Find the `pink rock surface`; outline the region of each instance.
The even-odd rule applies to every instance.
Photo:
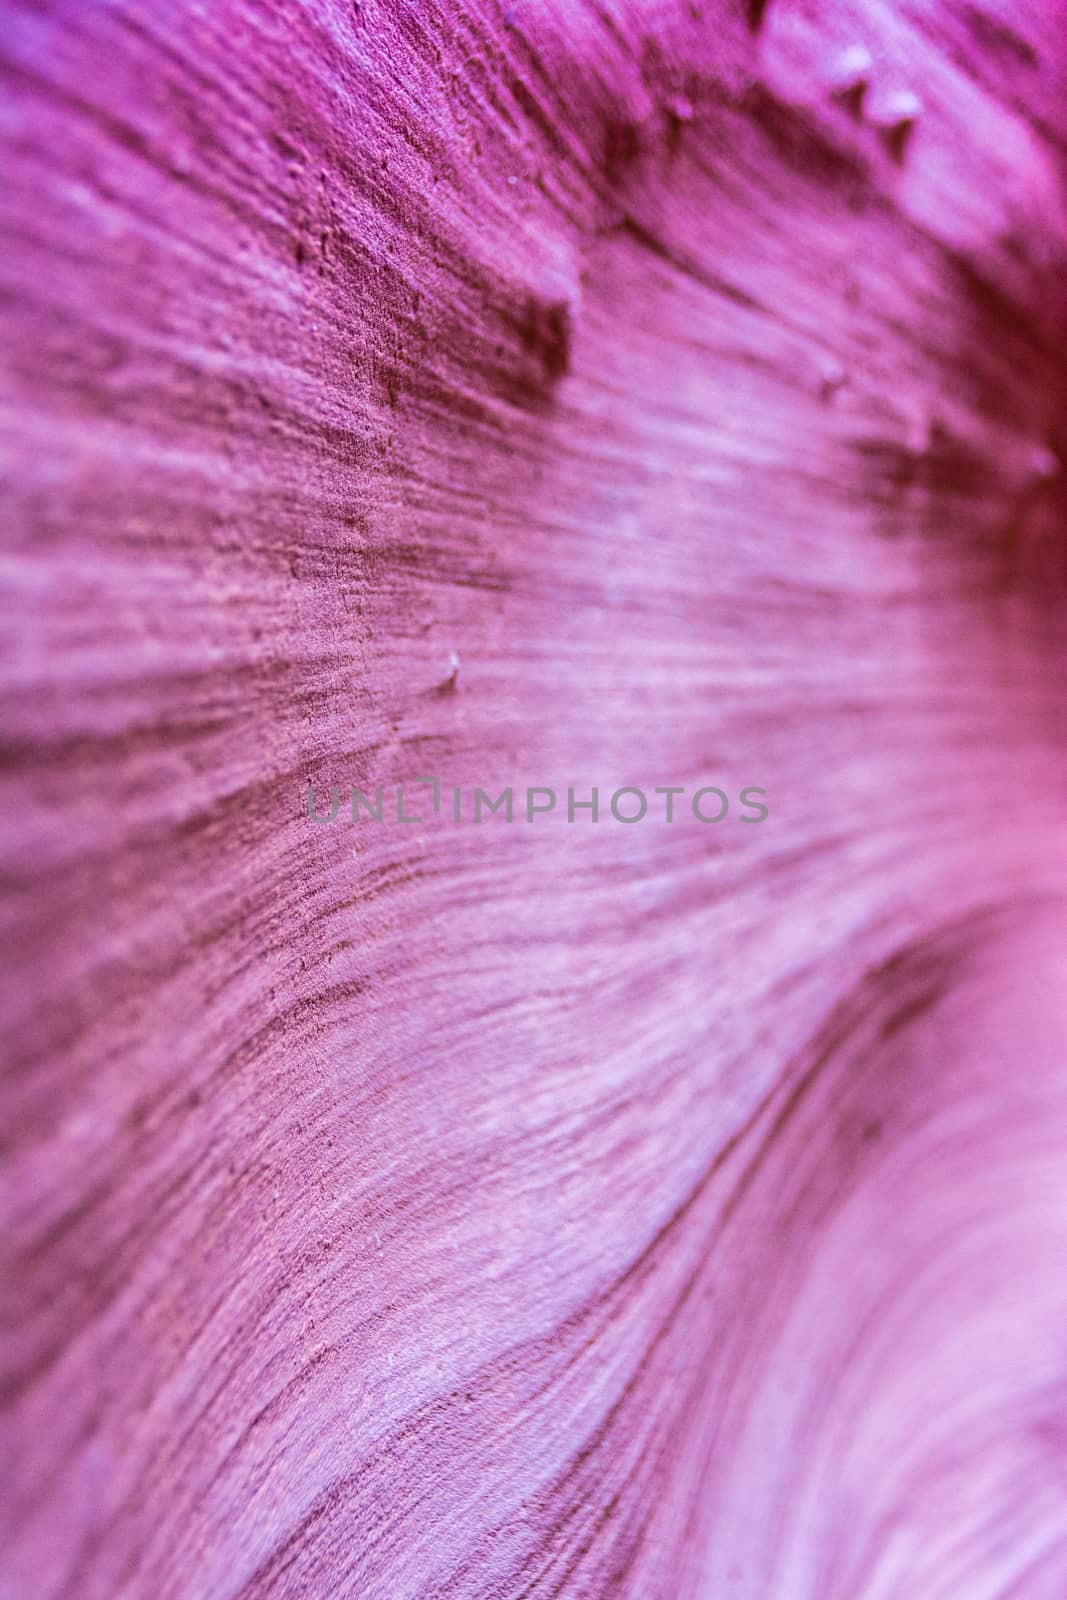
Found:
[[[1064,715],[1067,14],[1057,0],[600,4],[297,0],[2,0],[5,583],[3,734],[5,1272],[3,1594],[14,1600],[595,1600],[1060,1600],[1067,1591],[1067,1147]],[[450,791],[509,786],[611,793],[623,785],[766,790],[766,822],[644,819],[449,820]],[[416,824],[308,820],[307,790],[385,790],[437,775],[443,811]]]

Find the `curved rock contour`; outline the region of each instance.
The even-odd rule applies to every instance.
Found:
[[[3,0],[6,530],[4,741],[6,1264],[4,1590],[16,1600],[608,1600],[1051,1600],[1067,1592],[1064,642],[1067,55],[1057,0],[600,4],[594,1]],[[620,788],[649,800],[640,822],[611,814]],[[723,791],[721,822],[693,814],[698,789]],[[516,805],[474,821],[477,788]]]

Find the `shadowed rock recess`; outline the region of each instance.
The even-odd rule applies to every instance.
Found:
[[[1067,806],[1064,697],[1067,582],[1067,13],[1057,0],[359,0],[0,0],[4,375],[3,868],[3,1596],[8,1600],[1060,1600],[1067,1591]],[[474,819],[475,789],[516,804]],[[763,820],[739,808],[745,787],[762,790]]]

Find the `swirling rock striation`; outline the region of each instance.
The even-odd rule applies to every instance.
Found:
[[[600,1600],[1061,1597],[1067,1587],[1062,894],[1067,61],[1057,0],[656,4],[258,0],[4,0],[5,575],[5,1302],[5,1592],[22,1599]],[[616,790],[684,787],[677,820],[544,817],[453,822],[451,788]],[[420,824],[308,820],[307,787],[419,792]],[[701,824],[687,800],[701,785],[766,790],[766,822]],[[417,778],[445,786],[436,818]]]

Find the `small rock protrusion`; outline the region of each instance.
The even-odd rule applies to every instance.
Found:
[[[902,160],[923,109],[922,101],[909,90],[898,90],[884,100],[874,120],[881,134],[895,159]]]
[[[442,693],[450,693],[456,690],[461,662],[457,652],[453,650],[449,654],[448,667],[448,673],[440,687]]]
[[[861,46],[851,46],[837,59],[831,78],[831,92],[834,98],[844,105],[858,118],[862,113],[863,106],[870,84],[874,63],[869,51]]]

